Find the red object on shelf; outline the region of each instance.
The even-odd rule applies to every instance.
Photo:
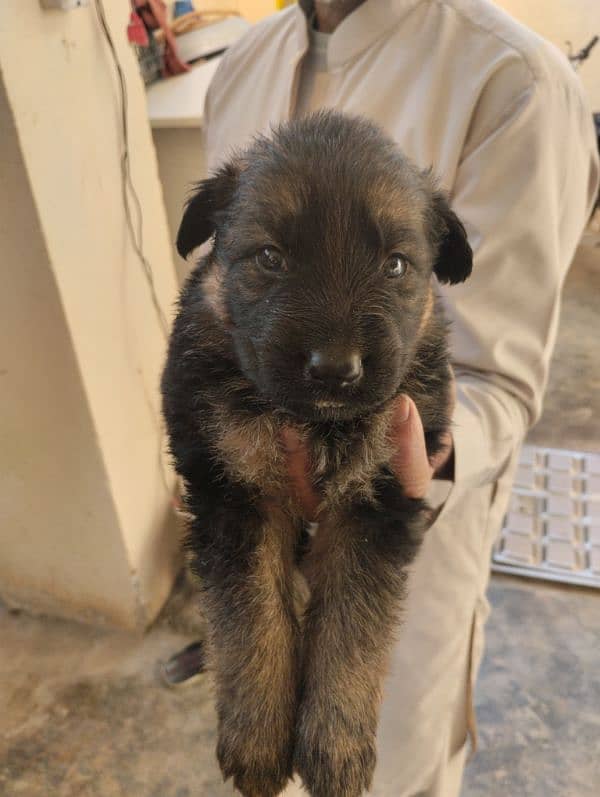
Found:
[[[147,29],[154,30],[158,28],[162,29],[165,41],[165,47],[163,59],[163,76],[167,77],[189,71],[190,67],[180,59],[177,53],[176,39],[169,25],[166,4],[161,0],[132,0],[133,12],[140,18]]]
[[[128,39],[130,43],[145,47],[149,46],[149,37],[145,26],[139,15],[135,12],[131,12],[127,30]]]

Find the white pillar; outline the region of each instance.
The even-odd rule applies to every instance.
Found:
[[[121,142],[117,81],[93,5],[67,12],[42,10],[38,3],[3,0],[0,19],[0,376],[0,594],[8,603],[67,616],[140,628],[152,621],[168,594],[177,568],[177,541],[169,497],[174,478],[167,472],[165,489],[158,461],[161,442],[158,384],[166,347],[141,267],[127,233],[121,193]],[[127,84],[132,174],[144,214],[144,249],[153,271],[158,297],[167,318],[171,317],[177,284],[140,70],[124,35],[130,8],[121,0],[103,0]]]

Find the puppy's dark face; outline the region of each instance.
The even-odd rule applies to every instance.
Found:
[[[366,413],[394,395],[412,360],[432,309],[431,277],[434,270],[441,280],[455,282],[466,278],[471,268],[471,252],[462,226],[433,187],[431,177],[418,171],[379,130],[365,121],[328,112],[279,128],[272,140],[261,139],[202,186],[187,207],[177,241],[182,255],[216,232],[214,249],[206,267],[221,296],[223,321],[230,327],[241,369],[270,403],[307,419],[347,418]]]

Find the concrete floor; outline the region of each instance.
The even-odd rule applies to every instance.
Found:
[[[597,797],[600,793],[600,592],[527,581],[507,576],[493,576],[489,592],[493,610],[487,628],[487,646],[476,695],[480,748],[467,769],[462,797]]]
[[[195,636],[180,631],[165,616],[144,638],[0,610],[0,794],[10,797],[218,797],[233,794],[222,782],[214,759],[215,719],[208,677],[202,676],[197,682],[173,691],[161,685],[154,666]],[[488,628],[488,645],[477,694],[480,750],[469,765],[462,797],[598,797],[600,786],[600,593],[494,576],[489,594],[494,609]]]
[[[231,788],[223,785],[214,758],[215,718],[208,678],[174,691],[163,687],[156,675],[156,661],[166,658],[201,633],[184,592],[179,591],[152,630],[143,637],[82,626],[54,619],[38,618],[0,608],[0,795],[10,797],[221,797],[232,794]],[[462,797],[597,797],[600,793],[600,593],[494,576],[488,593],[494,610],[488,625],[488,644],[477,693],[480,749],[468,768]],[[598,358],[600,277],[598,237],[588,236],[567,281],[560,333],[545,413],[531,439],[540,444],[600,450],[600,362]]]

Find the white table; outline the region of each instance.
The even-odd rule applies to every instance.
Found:
[[[209,60],[195,65],[190,72],[162,80],[149,86],[147,90],[148,115],[153,129],[166,128],[198,128],[202,126],[204,101],[208,87],[221,59],[220,55]]]

